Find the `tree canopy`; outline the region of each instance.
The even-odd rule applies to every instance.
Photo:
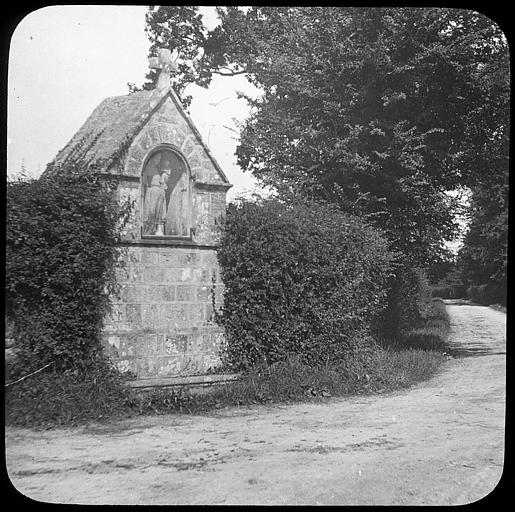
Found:
[[[393,249],[402,251],[412,263],[425,265],[445,254],[444,244],[457,233],[456,204],[447,191],[478,185],[482,164],[491,165],[478,155],[493,150],[500,126],[505,122],[505,106],[496,107],[500,76],[504,85],[509,71],[508,47],[500,28],[487,17],[470,10],[434,8],[217,7],[220,24],[212,30],[206,30],[197,7],[151,7],[147,15],[147,31],[154,50],[158,45],[178,49],[182,57],[175,88],[179,93],[188,82],[207,87],[214,74],[243,74],[264,92],[258,100],[247,99],[252,107],[251,114],[242,127],[237,152],[239,165],[280,194],[294,192],[336,203],[343,211],[362,216],[385,231]],[[505,147],[499,149],[503,159]]]
[[[508,60],[496,55],[480,69],[478,78],[483,94],[483,102],[471,116],[477,116],[478,122],[468,122],[469,136],[475,151],[471,151],[468,166],[472,175],[472,189],[469,228],[458,258],[458,264],[465,282],[469,284],[496,284],[506,291],[507,267],[509,164],[510,102],[510,77]]]

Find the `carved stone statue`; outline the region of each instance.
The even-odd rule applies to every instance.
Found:
[[[166,167],[159,172],[153,175],[149,186],[146,192],[145,201],[145,213],[144,230],[145,234],[156,235],[164,235],[164,224],[166,217],[166,192],[168,179],[170,175],[170,167]]]

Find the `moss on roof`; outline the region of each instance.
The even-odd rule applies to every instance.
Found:
[[[171,89],[163,90],[139,91],[127,95],[107,98],[96,108],[73,137],[48,165],[44,173],[45,176],[51,176],[63,170],[67,173],[70,168],[80,171],[93,168],[100,171],[107,171],[114,165],[121,163],[123,154],[146,123],[165,98],[170,95],[174,103],[203,147],[224,182],[229,183],[227,178],[204,142],[200,134],[192,121],[184,110],[179,100]]]
[[[155,91],[138,91],[129,95],[107,98],[95,109],[78,131],[68,143],[57,155],[49,167],[61,167],[72,158],[75,164],[90,166],[98,166],[106,169],[127,140],[131,141],[137,134],[163,96],[157,97]]]

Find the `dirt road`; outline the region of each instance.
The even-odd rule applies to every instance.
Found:
[[[479,355],[448,360],[439,376],[408,390],[387,395],[329,399],[326,403],[234,408],[203,416],[174,415],[133,419],[128,421],[69,430],[62,429],[40,432],[11,428],[6,429],[6,454],[8,471],[12,482],[19,491],[35,500],[59,503],[101,504],[360,504],[441,505],[473,502],[488,494],[498,483],[503,468],[505,389],[505,314],[485,307],[449,305],[449,310],[453,323],[452,343],[455,349]]]

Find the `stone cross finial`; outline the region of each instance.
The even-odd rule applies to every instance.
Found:
[[[170,82],[171,72],[178,72],[177,58],[177,54],[174,50],[174,54],[168,49],[160,48],[158,51],[158,56],[149,59],[149,67],[152,69],[157,69],[161,70],[158,78],[157,85],[157,89],[164,89],[170,87]]]

